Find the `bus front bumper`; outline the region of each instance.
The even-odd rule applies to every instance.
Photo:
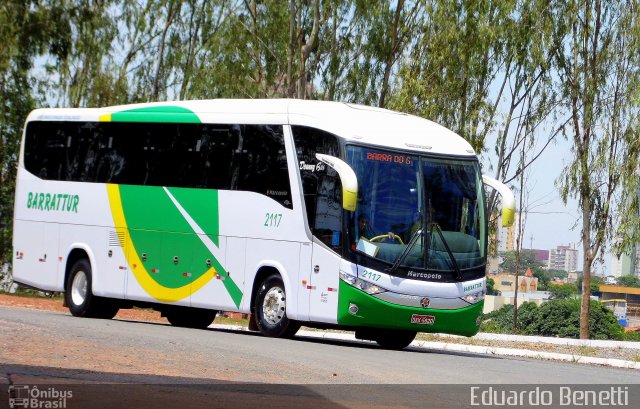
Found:
[[[340,280],[339,289],[338,314],[338,324],[346,326],[361,327],[383,328],[435,333],[443,333],[467,336],[474,336],[478,331],[484,303],[483,300],[464,308],[447,310],[440,309],[418,308],[396,305],[374,297]]]

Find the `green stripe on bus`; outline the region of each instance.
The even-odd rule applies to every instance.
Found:
[[[157,283],[168,288],[177,288],[185,285],[185,277],[181,274],[182,270],[191,272],[194,281],[208,270],[205,260],[210,260],[212,266],[223,280],[223,285],[238,308],[242,297],[242,292],[223,267],[202,242],[168,196],[162,187],[119,185],[123,211],[136,253],[142,259],[142,254],[146,254],[145,268],[149,271],[153,269],[160,272],[149,276]],[[203,223],[201,227],[217,246],[219,242],[218,231],[218,191],[202,189],[189,189],[171,188],[170,192],[198,224]],[[173,255],[178,255],[179,261],[175,264]]]
[[[218,191],[211,189],[170,188],[167,188],[170,192],[180,204],[198,225],[213,242],[217,246],[219,246],[218,199]]]
[[[139,108],[117,112],[111,114],[111,122],[144,122],[167,123],[201,123],[200,118],[192,111],[183,107],[173,106],[156,106],[150,107]]]

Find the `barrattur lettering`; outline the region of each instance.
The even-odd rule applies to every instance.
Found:
[[[64,193],[37,193],[29,192],[27,198],[27,208],[30,209],[45,211],[57,211],[78,213],[79,195]]]

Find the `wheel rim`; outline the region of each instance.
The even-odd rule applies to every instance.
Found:
[[[276,325],[281,321],[285,314],[285,309],[286,303],[284,290],[279,287],[272,287],[266,294],[263,303],[263,315],[266,322],[271,325]]]
[[[71,294],[71,299],[75,305],[82,305],[86,299],[87,291],[87,279],[86,274],[82,271],[78,271],[75,275],[72,283]]]

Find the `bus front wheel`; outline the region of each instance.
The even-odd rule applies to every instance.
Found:
[[[405,348],[410,345],[415,338],[418,333],[414,331],[396,330],[380,330],[375,337],[375,340],[381,348],[396,350],[400,350]]]
[[[290,338],[294,336],[300,327],[300,323],[289,319],[286,314],[286,296],[284,284],[280,276],[275,274],[265,279],[259,288],[256,295],[255,302],[255,313],[257,326],[263,335],[270,337],[279,337]]]
[[[92,278],[90,262],[86,259],[80,259],[74,263],[69,272],[65,286],[65,301],[72,315],[78,317],[110,319],[116,316],[119,309],[117,305],[106,299],[94,296],[92,292]]]

